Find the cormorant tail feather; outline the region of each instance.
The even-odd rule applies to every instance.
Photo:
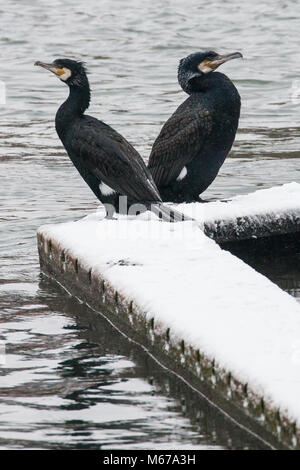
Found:
[[[149,207],[149,209],[161,219],[161,220],[169,222],[175,222],[190,221],[194,221],[196,220],[176,210],[172,207],[161,203],[152,203]]]

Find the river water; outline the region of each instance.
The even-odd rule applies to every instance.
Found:
[[[53,121],[58,106],[66,96],[67,88],[51,74],[32,66],[35,60],[48,61],[58,57],[78,58],[87,62],[93,94],[90,113],[110,124],[130,140],[146,159],[162,124],[185,98],[176,81],[177,62],[180,58],[199,49],[214,49],[220,52],[241,51],[245,58],[224,64],[222,71],[230,76],[238,88],[242,98],[242,112],[239,132],[233,149],[215,182],[202,197],[207,198],[228,197],[292,181],[299,182],[300,130],[298,123],[300,100],[299,45],[299,2],[290,0],[240,2],[188,0],[184,1],[88,0],[84,2],[65,0],[8,0],[0,4],[1,82],[6,85],[7,101],[1,105],[0,146],[1,261],[0,290],[1,323],[0,338],[6,343],[6,362],[0,366],[0,448],[98,448],[225,448],[264,448],[263,444],[230,422],[171,375],[163,371],[140,350],[111,328],[105,320],[71,298],[57,286],[40,276],[36,244],[36,230],[42,224],[77,219],[96,209],[97,202],[71,165],[55,133]],[[295,253],[292,266],[287,258],[272,269],[260,264],[259,268],[293,295],[298,296],[300,291],[299,255]]]

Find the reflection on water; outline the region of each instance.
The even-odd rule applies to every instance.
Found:
[[[93,94],[91,113],[100,117],[125,135],[147,160],[152,143],[162,124],[185,97],[178,87],[176,73],[178,59],[200,47],[225,51],[241,50],[246,60],[227,64],[222,68],[236,83],[242,97],[242,114],[239,132],[233,149],[218,178],[205,194],[208,199],[228,197],[300,179],[298,160],[300,144],[298,89],[298,22],[293,1],[256,1],[250,3],[214,1],[205,3],[194,0],[161,2],[113,1],[87,0],[84,5],[71,0],[29,1],[16,2],[8,0],[0,11],[0,40],[2,59],[1,78],[7,89],[7,104],[1,107],[0,143],[0,251],[1,261],[0,284],[0,339],[7,341],[6,365],[0,368],[0,448],[78,448],[139,447],[262,448],[261,444],[242,432],[173,378],[164,373],[144,354],[116,332],[100,317],[74,301],[53,284],[40,280],[35,234],[39,225],[80,218],[97,207],[97,203],[70,163],[56,136],[53,123],[56,109],[67,93],[66,87],[53,76],[32,66],[34,61],[66,56],[87,60]],[[257,259],[253,265],[295,296],[299,294],[298,258],[285,256],[281,262],[271,264]],[[203,17],[208,28],[201,28]]]
[[[14,296],[14,308],[7,306],[1,316],[1,336],[8,339],[6,364],[1,370],[0,401],[1,448],[124,448],[246,448],[265,448],[262,444],[234,425],[213,409],[197,394],[188,389],[175,377],[166,373],[139,348],[118,333],[104,319],[70,297],[53,283],[43,280],[31,294],[23,284],[15,285]]]

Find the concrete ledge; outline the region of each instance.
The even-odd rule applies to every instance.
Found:
[[[203,204],[194,203],[190,204],[182,204],[178,206],[183,212],[194,217],[198,221],[202,222],[204,233],[218,243],[222,243],[261,238],[266,238],[299,232],[300,230],[300,185],[296,183],[290,183],[281,186],[263,190],[259,190],[251,194],[235,197],[225,202],[220,201]]]
[[[274,448],[300,448],[300,431],[297,423],[300,416],[299,392],[299,363],[296,349],[300,336],[300,307],[294,299],[241,261],[221,249],[190,222],[168,224],[155,221],[101,221],[94,215],[80,221],[41,227],[38,233],[38,242],[41,270],[95,310],[103,313],[119,328],[146,348],[164,364],[179,374],[231,418]]]

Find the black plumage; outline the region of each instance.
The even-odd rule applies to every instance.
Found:
[[[161,204],[161,197],[150,173],[139,154],[128,141],[113,129],[101,121],[84,113],[89,106],[90,100],[90,86],[83,63],[68,59],[56,59],[51,65],[36,61],[36,64],[51,71],[69,86],[69,97],[58,109],[55,120],[56,130],[72,162],[96,196],[107,207],[107,215],[111,217],[114,211],[119,209],[119,195],[128,197],[128,206],[134,204],[142,204],[159,214],[164,219],[168,219],[170,215],[170,210]],[[171,219],[178,220],[183,220],[183,215],[173,210],[171,210]]]
[[[238,126],[240,111],[240,96],[234,85],[226,75],[214,71],[217,67],[228,60],[241,57],[240,52],[221,56],[211,51],[194,53],[181,60],[178,69],[178,81],[184,91],[190,95],[177,109],[162,128],[160,133],[153,145],[149,160],[148,166],[162,197],[163,201],[183,202],[200,201],[199,195],[208,188],[215,178],[232,146]]]

